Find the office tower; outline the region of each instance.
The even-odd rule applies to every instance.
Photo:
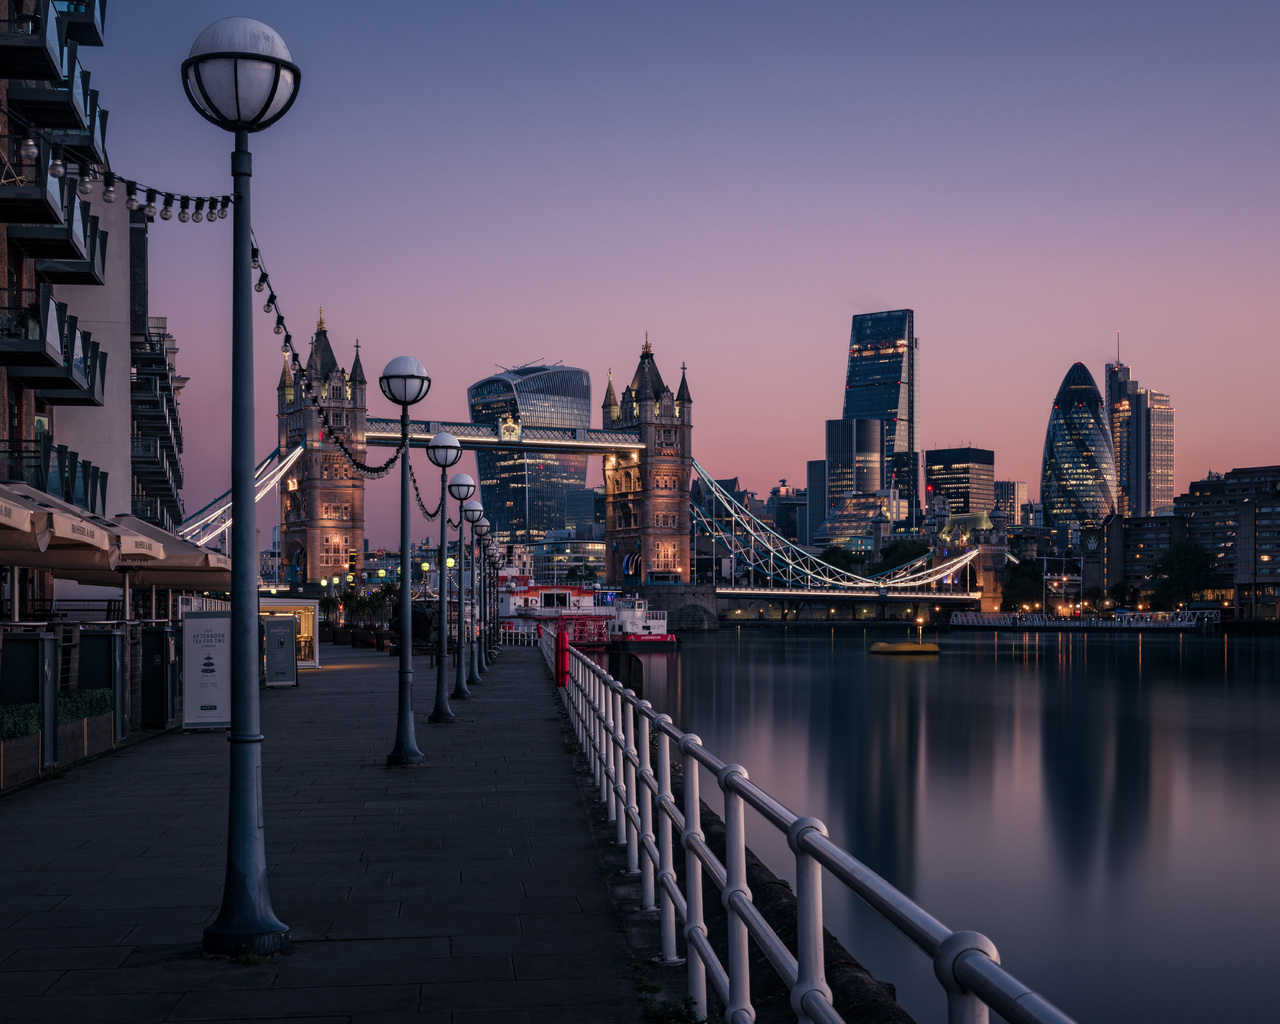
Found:
[[[896,489],[908,512],[906,518],[914,517],[922,507],[921,498],[921,457],[919,452],[913,451],[894,453],[889,464],[887,488]]]
[[[1168,515],[1173,511],[1174,483],[1174,410],[1168,395],[1144,388],[1131,378],[1131,368],[1121,362],[1106,364],[1106,395],[1108,416],[1115,457],[1117,484],[1117,511],[1126,516]]]
[[[952,515],[992,511],[995,507],[994,451],[964,446],[957,448],[928,450],[925,454],[926,483],[931,505],[934,498],[943,497],[947,498]]]
[[[828,512],[846,493],[857,492],[856,424],[848,419],[826,420],[826,491]]]
[[[883,452],[880,487],[888,486],[892,475],[900,476],[897,485],[900,490],[909,491],[913,500],[918,500],[918,480],[915,487],[904,487],[909,466],[918,463],[918,459],[894,462],[894,457],[917,452],[919,403],[918,399],[917,358],[918,341],[914,334],[912,310],[906,309],[853,316],[843,415],[846,420],[879,420],[883,422]]]
[[[515,450],[477,452],[480,495],[496,543],[506,544],[540,541],[548,530],[563,529],[566,493],[586,486],[587,455],[575,453],[540,454],[528,457]],[[589,375],[582,369],[563,366],[533,365],[506,370],[479,381],[467,390],[472,423],[497,424],[510,419],[522,427],[555,427],[586,428],[590,427],[591,391]]]
[[[826,518],[828,509],[827,500],[826,459],[806,461],[806,479],[807,529],[802,540],[802,544],[811,544],[813,535]]]
[[[880,420],[858,419],[854,426],[855,454],[855,490],[859,493],[874,493],[884,487],[883,467],[884,423]]]
[[[1024,522],[1025,513],[1024,508],[1028,501],[1027,492],[1027,484],[1021,481],[995,480],[995,507],[1007,515],[1007,521],[1010,526],[1031,525]]]
[[[1041,474],[1041,497],[1046,525],[1077,523],[1083,526],[1097,525],[1108,514],[1116,510],[1116,472],[1108,422],[1102,399],[1094,380],[1084,364],[1077,362],[1068,370],[1055,397],[1046,431]]]

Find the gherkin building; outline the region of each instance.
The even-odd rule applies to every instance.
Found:
[[[1077,362],[1069,369],[1055,397],[1046,432],[1041,475],[1041,497],[1046,521],[1053,524],[1075,522],[1085,525],[1097,525],[1116,508],[1116,474],[1107,414],[1097,385],[1085,365]]]

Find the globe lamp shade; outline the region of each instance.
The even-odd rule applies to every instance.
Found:
[[[487,518],[481,518],[474,522],[474,531],[477,536],[487,540],[487,535],[490,531],[491,525]]]
[[[462,449],[456,437],[449,433],[442,431],[434,435],[426,447],[428,456],[432,463],[441,468],[447,468],[457,463],[462,455]]]
[[[448,484],[449,494],[456,500],[463,502],[471,498],[475,491],[475,484],[473,478],[464,473],[457,473],[450,478]]]
[[[382,392],[391,401],[402,406],[413,405],[425,398],[430,388],[431,380],[420,361],[410,356],[401,356],[395,358],[388,363],[379,380]]]
[[[183,84],[191,103],[202,116],[224,130],[255,132],[270,126],[287,112],[296,97],[300,81],[300,72],[282,38],[270,27],[254,19],[232,16],[213,23],[198,36],[182,66]]]
[[[462,506],[462,514],[466,521],[474,525],[478,523],[482,518],[484,514],[484,510],[480,501],[472,499],[464,502]],[[451,481],[450,486],[451,493],[453,489],[453,484]]]

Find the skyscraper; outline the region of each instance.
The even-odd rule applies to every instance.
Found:
[[[1115,455],[1118,495],[1117,509],[1124,516],[1172,515],[1174,492],[1174,411],[1169,395],[1141,387],[1131,377],[1131,368],[1117,361],[1106,365],[1106,394],[1109,422]]]
[[[1116,472],[1110,432],[1102,398],[1094,380],[1084,364],[1077,362],[1068,370],[1055,397],[1047,426],[1041,474],[1041,500],[1047,525],[1078,523],[1085,526],[1098,524],[1108,514],[1116,510]]]
[[[843,416],[847,420],[883,420],[883,452],[880,487],[887,487],[894,478],[897,488],[918,505],[918,382],[916,369],[918,341],[914,334],[912,309],[854,315],[852,322]]]
[[[995,480],[995,507],[1005,513],[1009,526],[1033,525],[1024,521],[1026,515],[1024,507],[1028,502],[1026,481]]]
[[[925,454],[926,478],[931,500],[940,497],[948,498],[951,514],[986,513],[995,509],[994,451],[964,446],[960,448],[928,450]]]
[[[856,424],[846,419],[826,420],[826,490],[828,512],[846,493],[857,491]]]
[[[476,452],[481,498],[496,543],[530,543],[541,539],[548,530],[564,528],[566,491],[583,489],[586,479],[587,455],[572,453],[524,455],[514,450]],[[477,382],[467,390],[472,423],[497,424],[510,418],[523,427],[555,427],[586,428],[590,427],[591,397],[590,379],[586,370],[558,365],[536,365],[506,370]]]

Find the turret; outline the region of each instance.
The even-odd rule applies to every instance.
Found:
[[[620,419],[621,409],[613,387],[613,376],[611,368],[608,373],[608,381],[607,390],[602,405],[602,425],[606,430]]]

